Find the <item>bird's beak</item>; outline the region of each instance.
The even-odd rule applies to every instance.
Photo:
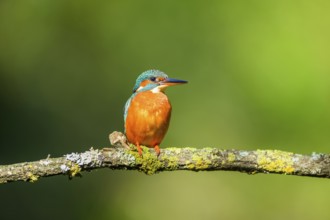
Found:
[[[166,78],[165,80],[160,82],[160,86],[161,85],[165,87],[170,86],[179,85],[183,84],[188,83],[188,81],[176,79],[170,78]]]

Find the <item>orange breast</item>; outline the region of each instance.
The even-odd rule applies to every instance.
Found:
[[[145,91],[137,94],[131,101],[127,114],[125,126],[126,131],[126,135],[129,141],[134,144],[139,144],[144,145],[149,147],[153,147],[160,144],[164,137],[167,131],[169,125],[171,114],[171,106],[169,101],[166,95],[161,92],[157,93],[153,93],[150,91]]]

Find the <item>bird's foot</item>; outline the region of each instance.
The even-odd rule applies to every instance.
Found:
[[[157,144],[154,148],[154,149],[156,153],[157,157],[159,157],[160,153],[160,149],[158,145]]]
[[[136,147],[139,155],[141,157],[143,157],[143,150],[139,143],[136,143]],[[160,149],[158,145],[157,145],[153,147],[155,148],[154,149],[156,153],[157,157],[159,157],[160,153]]]
[[[142,149],[140,145],[139,144],[138,142],[136,145],[138,152],[139,156],[142,157]]]

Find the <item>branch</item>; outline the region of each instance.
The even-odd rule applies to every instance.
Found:
[[[138,153],[134,150],[127,149],[126,138],[121,132],[113,132],[110,136],[110,141],[114,148],[104,148],[100,150],[91,148],[90,150],[80,153],[73,153],[57,158],[48,158],[32,162],[26,162],[9,165],[4,165],[0,166],[0,183],[23,181],[36,182],[39,178],[57,175],[68,175],[70,178],[81,175],[81,171],[89,171],[102,168],[109,168],[117,170],[136,170],[141,171],[149,175],[163,171],[185,170],[194,171],[210,171],[221,170],[245,172],[249,174],[264,173],[271,173],[304,176],[330,178],[330,155],[326,154],[320,154],[304,155],[276,150],[257,150],[253,151],[237,150],[225,150],[214,148],[205,148],[201,149],[191,148],[171,148],[161,149],[161,153],[158,159],[153,149],[143,147],[143,157],[140,157]]]

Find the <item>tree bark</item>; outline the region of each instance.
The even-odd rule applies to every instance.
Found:
[[[0,166],[0,183],[4,183],[20,181],[36,182],[39,178],[57,175],[66,175],[70,178],[81,174],[82,171],[89,171],[102,168],[109,168],[119,170],[137,170],[150,175],[163,171],[187,170],[192,171],[213,171],[220,170],[244,172],[249,174],[264,173],[272,173],[302,176],[330,178],[330,155],[314,153],[310,155],[304,155],[288,152],[276,150],[254,150],[250,151],[229,149],[231,150],[226,150],[214,148],[204,148],[200,149],[192,148],[168,148],[162,149],[159,158],[156,154],[153,149],[143,147],[143,157],[139,156],[133,146],[129,147],[126,143],[126,138],[121,132],[114,132],[109,136],[113,148],[93,149],[80,153],[72,153],[56,158],[48,158],[37,161],[20,163]]]

